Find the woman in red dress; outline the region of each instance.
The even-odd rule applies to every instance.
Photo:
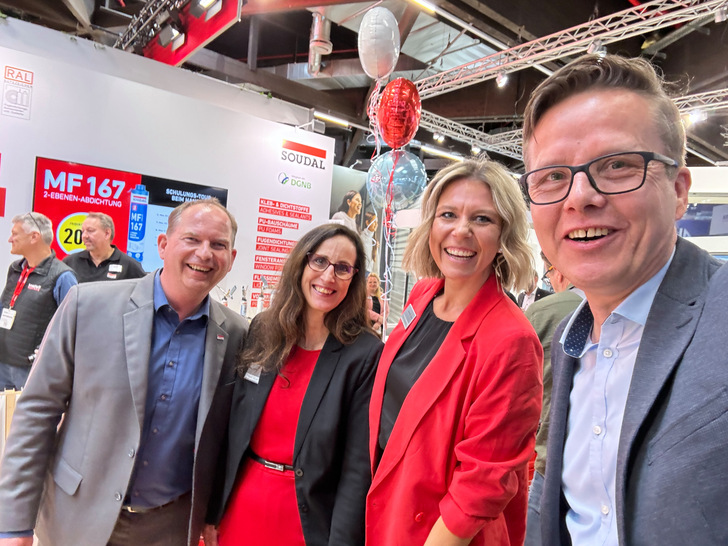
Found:
[[[382,345],[367,325],[364,252],[358,235],[343,225],[325,224],[304,235],[291,252],[285,264],[271,308],[254,319],[241,359],[234,389],[226,459],[220,466],[207,519],[211,524],[204,533],[207,546],[332,545],[356,545],[364,543],[364,514],[366,493],[370,483],[370,463],[367,449],[368,433],[368,406],[376,365]]]

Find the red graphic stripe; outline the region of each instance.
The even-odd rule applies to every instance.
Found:
[[[291,141],[285,140],[283,142],[283,148],[293,151],[305,154],[310,155],[324,159],[326,158],[326,151],[324,150]]]

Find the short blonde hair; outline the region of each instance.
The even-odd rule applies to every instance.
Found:
[[[493,198],[493,202],[502,222],[500,241],[500,251],[494,261],[494,271],[504,288],[525,289],[531,280],[531,275],[534,269],[532,253],[527,241],[528,233],[528,224],[526,204],[516,180],[512,178],[503,166],[496,162],[482,159],[469,159],[464,161],[451,164],[438,172],[426,188],[422,200],[422,222],[411,234],[403,259],[403,269],[412,272],[419,277],[443,277],[429,249],[429,238],[439,200],[444,190],[454,182],[465,179],[474,179],[482,182],[490,188]]]
[[[377,291],[376,291],[375,295],[378,299],[381,298],[382,294],[381,289],[381,280],[378,274],[374,272],[370,272],[368,275],[366,280],[368,281],[369,278],[373,277],[376,279],[377,283]]]

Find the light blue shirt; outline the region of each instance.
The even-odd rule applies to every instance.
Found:
[[[618,546],[616,518],[615,489],[618,447],[628,392],[644,327],[658,289],[672,260],[672,255],[667,263],[649,280],[629,295],[607,318],[602,326],[599,342],[595,344],[591,339],[593,316],[587,300],[578,307],[566,327],[560,341],[568,355],[580,359],[572,384],[562,471],[562,489],[570,507],[565,520],[574,545]]]

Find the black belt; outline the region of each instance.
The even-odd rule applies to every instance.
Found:
[[[129,513],[138,514],[143,514],[158,510],[169,506],[180,500],[180,499],[186,495],[181,496],[176,498],[169,502],[159,506],[146,508],[136,508],[129,505],[122,505],[121,510]]]
[[[278,471],[282,472],[287,470],[289,471],[293,471],[294,467],[290,465],[278,463],[264,459],[260,457],[250,450],[248,450],[248,456],[253,460],[263,465],[267,468]]]

